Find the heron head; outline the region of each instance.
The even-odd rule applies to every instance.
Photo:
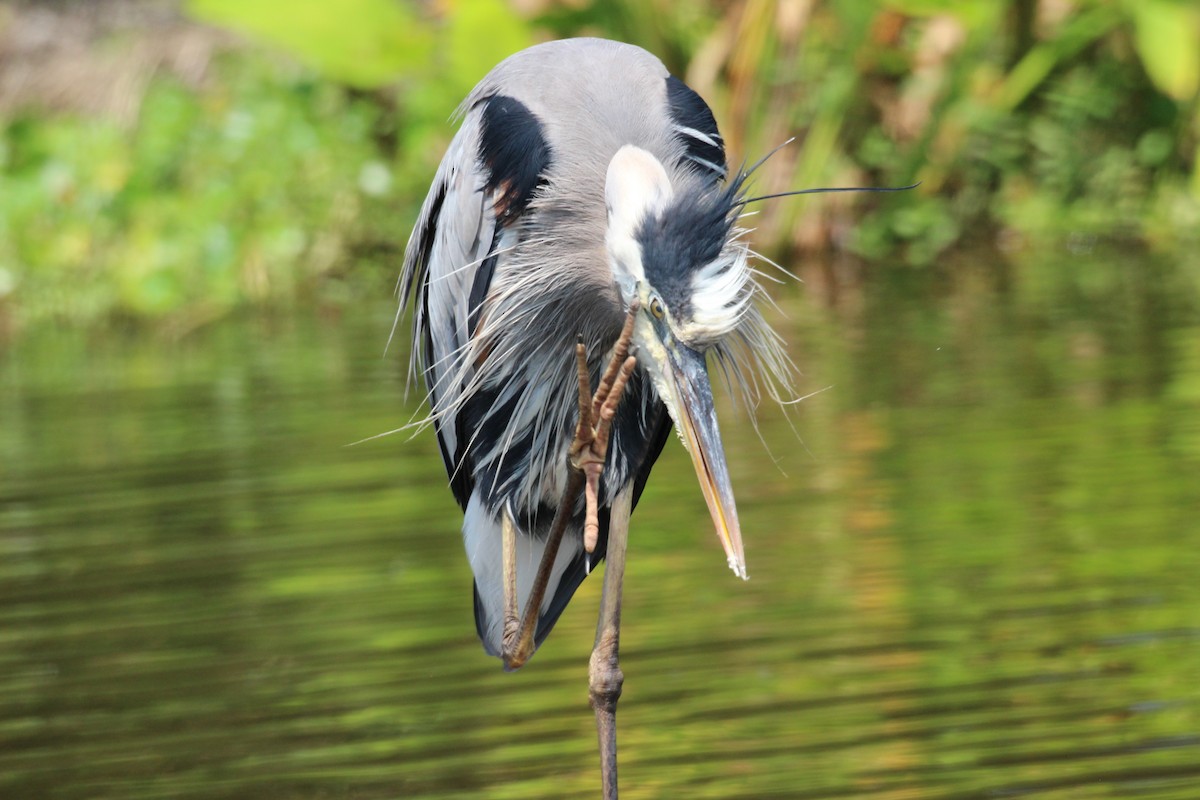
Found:
[[[745,250],[733,237],[735,189],[715,189],[696,180],[673,185],[662,163],[647,151],[628,144],[616,153],[609,165],[606,183],[607,228],[606,243],[610,266],[624,305],[639,304],[633,335],[640,367],[649,375],[690,456],[731,570],[746,578],[745,558],[734,498],[716,416],[705,353],[735,330],[750,307],[752,288]]]

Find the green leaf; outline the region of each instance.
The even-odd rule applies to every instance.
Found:
[[[953,16],[961,22],[972,32],[984,25],[991,24],[1003,7],[991,0],[886,0],[884,6],[907,16],[921,18],[943,15]]]
[[[1008,111],[1015,109],[1049,77],[1057,66],[1067,61],[1083,49],[1107,35],[1120,24],[1121,19],[1118,13],[1105,4],[1086,10],[1069,19],[1057,36],[1034,47],[1016,64],[997,91],[994,101],[995,107]]]
[[[404,73],[421,70],[429,63],[433,39],[429,26],[418,19],[412,7],[396,0],[199,0],[188,0],[188,10],[200,19],[237,30],[282,47],[334,79],[365,88],[375,87],[391,82]]]
[[[1126,3],[1135,21],[1135,46],[1148,75],[1157,88],[1177,100],[1187,100],[1195,96],[1200,87],[1200,11],[1195,6],[1169,0],[1139,0]]]

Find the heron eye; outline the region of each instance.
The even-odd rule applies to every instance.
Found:
[[[650,303],[650,312],[658,319],[663,319],[665,315],[665,310],[659,298],[653,297]]]

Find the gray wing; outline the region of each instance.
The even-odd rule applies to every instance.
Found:
[[[501,94],[480,99],[467,113],[438,170],[408,244],[400,286],[402,309],[410,299],[414,302],[412,374],[419,369],[424,374],[433,423],[454,496],[464,510],[464,543],[475,579],[475,616],[478,635],[489,654],[501,654],[503,594],[500,521],[476,484],[478,462],[469,449],[497,404],[495,391],[485,386],[481,366],[488,360],[477,335],[493,274],[518,241],[525,209],[542,180],[549,156],[539,126],[521,103]],[[518,599],[524,607],[545,548],[544,538],[517,536]],[[556,588],[562,576],[580,558],[581,538],[571,537],[561,548],[552,568],[551,586]],[[541,637],[548,633],[564,602],[538,630]],[[550,609],[555,593],[549,592],[542,608]],[[496,432],[484,430],[486,439]]]
[[[495,261],[500,228],[496,223],[494,192],[488,190],[488,178],[478,159],[482,112],[478,107],[469,111],[440,165],[407,246],[400,283],[400,309],[414,300],[412,359],[410,363],[410,382],[418,370],[424,374],[427,396],[445,465],[457,501],[465,509],[472,489],[470,471],[463,468],[464,444],[456,413],[474,377],[470,355],[474,319],[487,291]]]
[[[464,510],[463,540],[475,579],[475,618],[480,639],[489,653],[500,654],[504,602],[499,504],[511,495],[500,473],[501,465],[520,476],[526,462],[550,463],[551,443],[542,440],[563,427],[541,409],[540,397],[562,395],[564,414],[575,408],[570,391],[559,392],[538,373],[526,374],[529,358],[491,358],[501,324],[486,317],[493,312],[492,277],[501,273],[561,281],[551,261],[517,257],[521,240],[528,234],[533,205],[551,177],[552,153],[544,123],[516,94],[529,98],[513,83],[502,86],[486,85],[472,94],[462,124],[438,170],[409,241],[400,282],[401,308],[413,301],[414,352],[410,370],[423,372],[434,425],[454,496]],[[554,560],[537,641],[546,635],[565,604],[565,596],[554,605],[560,580],[582,557],[582,538],[569,535]],[[546,545],[543,536],[517,536],[517,595],[524,607]],[[569,390],[574,380],[569,358],[574,339],[570,334],[562,348],[562,381]],[[542,490],[541,470],[530,469],[526,484]],[[529,329],[518,319],[514,333],[527,336]],[[533,509],[558,497],[533,498]],[[555,473],[565,473],[565,464],[555,464]],[[554,317],[570,317],[561,307]]]

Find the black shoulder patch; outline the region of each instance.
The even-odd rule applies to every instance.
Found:
[[[722,178],[728,173],[723,140],[719,133],[716,121],[710,109],[701,96],[675,76],[667,76],[667,97],[669,109],[677,134],[686,147],[685,160],[711,172],[717,177]]]
[[[516,99],[503,95],[493,95],[483,101],[482,123],[479,158],[488,175],[486,191],[498,193],[495,208],[497,220],[503,225],[507,225],[524,211],[537,188],[546,181],[545,174],[551,164],[551,152],[541,123],[527,107]]]

